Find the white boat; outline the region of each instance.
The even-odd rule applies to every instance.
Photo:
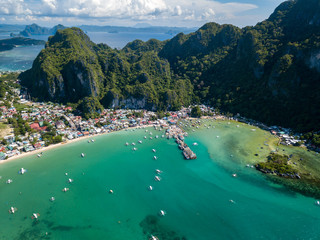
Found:
[[[153,186],[150,185],[148,188],[151,192],[153,190]]]
[[[25,174],[23,173],[27,172],[27,170],[23,168],[21,168],[18,173],[21,174]]]
[[[154,149],[151,150],[154,152],[156,152],[156,150]]]
[[[144,140],[145,139],[148,137],[144,136]]]
[[[150,141],[151,140],[154,138],[150,137]]]
[[[154,137],[158,139],[160,137],[157,135]]]
[[[237,177],[237,174],[235,173],[231,175],[234,177]]]
[[[91,139],[91,142],[94,142],[94,139]]]
[[[14,214],[17,210],[18,209],[14,207],[10,207],[9,212],[10,214]]]
[[[135,146],[136,145],[133,141],[131,145]]]
[[[55,199],[56,198],[52,197],[49,199],[51,202],[55,201]]]
[[[165,216],[166,214],[167,213],[163,210],[160,210],[159,213],[160,216]]]
[[[85,156],[84,153],[81,153],[81,157],[84,157]]]
[[[153,178],[157,181],[161,181],[161,178],[159,176],[155,176],[155,178]]]
[[[33,213],[31,217],[32,219],[36,219],[41,215],[38,213]]]
[[[157,160],[157,157],[155,156],[152,158],[155,160]]]
[[[234,204],[235,202],[235,201],[231,199],[230,201],[229,199],[229,202]]]
[[[139,139],[138,143],[142,144],[142,141],[140,140]]]
[[[39,154],[37,154],[38,158],[40,158],[42,156]]]
[[[68,173],[66,171],[65,176],[68,176]]]
[[[130,144],[127,142],[124,144],[127,146]]]
[[[164,135],[160,136],[163,138],[166,136]]]
[[[320,206],[320,201],[318,199],[316,202],[315,200],[315,205]]]
[[[219,136],[216,136],[216,138],[219,138]]]
[[[198,146],[198,143],[194,142],[193,145],[194,146]]]
[[[111,194],[113,194],[114,193],[112,189],[110,189],[109,192]]]
[[[11,179],[9,179],[5,182],[8,184],[12,183],[13,180]]]
[[[65,192],[69,191],[69,188],[66,188],[66,187],[61,190],[64,192]]]
[[[135,151],[138,149],[134,147],[132,150]]]
[[[88,140],[88,143],[90,143],[90,140]]]
[[[161,170],[157,169],[155,169],[155,170],[157,174],[161,174],[163,172]]]
[[[74,182],[73,181],[73,179],[69,178],[68,181],[70,183]]]
[[[151,240],[159,240],[159,238],[153,235],[150,235],[152,236],[148,239]]]

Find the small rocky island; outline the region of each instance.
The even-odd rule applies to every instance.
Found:
[[[20,37],[15,37],[13,38],[5,39],[1,39],[0,42],[0,52],[2,51],[6,51],[11,50],[16,47],[18,46],[22,46],[39,45],[44,45],[45,43],[45,41],[41,40],[37,40],[28,38]]]
[[[274,174],[280,176],[280,177],[291,178],[301,179],[301,178],[298,172],[294,167],[289,164],[290,158],[290,157],[286,155],[281,155],[276,153],[272,153],[267,157],[267,162],[262,162],[255,165],[256,169],[266,174]]]

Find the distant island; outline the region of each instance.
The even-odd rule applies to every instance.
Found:
[[[34,35],[53,35],[60,29],[65,29],[66,27],[60,24],[55,26],[52,28],[42,27],[36,24],[31,24],[33,25],[27,25],[23,31],[19,31],[21,32],[19,34],[15,34],[11,33],[10,36],[13,37],[30,37]]]
[[[44,45],[45,43],[45,41],[32,39],[28,38],[18,37],[13,37],[15,38],[4,39],[0,40],[0,52],[2,51],[6,51],[11,50],[17,46],[22,46],[39,45]]]

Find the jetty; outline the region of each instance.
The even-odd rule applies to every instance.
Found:
[[[170,126],[166,131],[166,135],[168,139],[173,138],[174,138],[180,150],[182,150],[182,153],[185,159],[189,160],[192,159],[196,159],[197,157],[196,155],[184,141],[184,138],[189,135],[186,132],[177,126],[175,125],[172,126]]]

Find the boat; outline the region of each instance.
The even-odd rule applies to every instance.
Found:
[[[135,146],[136,145],[133,141],[131,145]]]
[[[165,216],[166,214],[167,213],[163,210],[160,210],[159,213],[160,216]]]
[[[66,171],[65,176],[68,176],[68,173]]]
[[[12,183],[13,180],[11,179],[9,179],[5,182],[8,184]]]
[[[51,202],[55,201],[55,199],[56,198],[52,197],[49,199]]]
[[[150,141],[151,140],[154,138],[150,137]]]
[[[219,136],[216,136],[216,138],[219,138]]]
[[[316,202],[315,200],[315,205],[320,206],[320,201],[318,199]]]
[[[155,160],[157,160],[157,157],[155,156],[152,158]]]
[[[160,136],[163,138],[166,136],[164,135]]]
[[[90,143],[90,140],[88,140],[88,143]]]
[[[39,219],[37,218],[41,215],[38,213],[33,213],[31,217],[33,219]]]
[[[138,149],[134,147],[134,148],[131,149],[134,151],[136,151]]]
[[[138,143],[142,144],[142,141],[140,140],[139,139]]]
[[[94,139],[91,139],[91,142],[94,142]]]
[[[69,191],[69,188],[66,188],[66,187],[61,190],[64,192],[65,192]]]
[[[161,170],[157,169],[155,169],[155,170],[157,174],[161,174],[163,172]]]
[[[198,146],[198,143],[194,142],[193,145],[194,146]]]
[[[144,140],[145,139],[148,137],[144,136]]]
[[[160,137],[157,135],[154,137],[158,139]]]
[[[14,207],[10,207],[9,212],[10,214],[14,214],[17,210],[18,209]]]
[[[153,178],[157,181],[161,181],[161,178],[159,176],[155,176],[155,178]]]
[[[231,175],[234,177],[237,177],[237,174],[235,173]]]
[[[153,190],[153,186],[150,185],[148,188],[151,192]]]
[[[159,238],[153,235],[150,235],[152,236],[148,239],[151,240],[159,240]]]
[[[130,144],[127,142],[126,141],[125,146],[128,146]]]
[[[73,181],[73,179],[69,178],[68,181],[70,183],[74,182]]]
[[[110,189],[109,192],[111,194],[113,194],[114,193],[112,189]]]
[[[81,157],[84,157],[85,156],[84,153],[81,153]]]
[[[230,201],[229,199],[229,202],[234,204],[235,202],[235,201],[231,199]]]
[[[39,154],[37,154],[38,158],[40,158],[42,156]]]
[[[156,152],[156,150],[154,149],[151,150],[154,152]]]
[[[25,174],[23,173],[27,172],[27,170],[23,168],[21,168],[18,173],[21,174]]]

